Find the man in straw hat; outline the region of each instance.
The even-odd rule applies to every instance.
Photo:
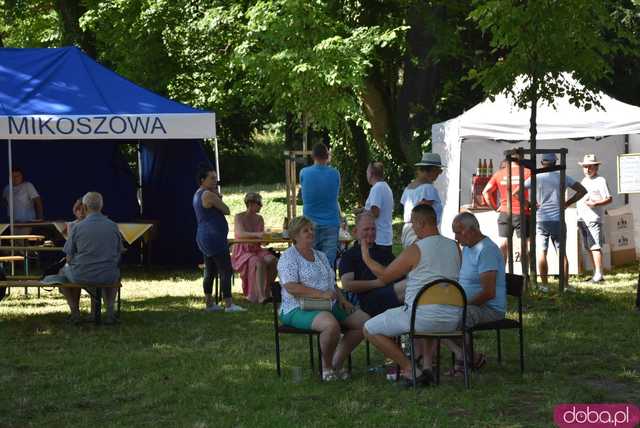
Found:
[[[601,163],[597,159],[595,154],[585,154],[583,161],[578,164],[582,166],[585,177],[581,183],[588,193],[581,199],[577,202],[577,210],[578,226],[581,232],[583,244],[589,255],[594,269],[594,273],[591,281],[595,283],[603,281],[601,247],[604,241],[604,231],[602,226],[604,211],[604,206],[612,202],[612,198],[608,186],[604,177],[598,175],[598,170]]]
[[[422,204],[431,206],[435,211],[438,225],[440,224],[443,208],[441,200],[437,191],[433,184],[445,167],[442,162],[439,154],[433,153],[423,153],[422,159],[415,165],[417,169],[416,174],[416,179],[409,183],[404,190],[400,201],[404,208],[404,225],[402,231],[402,242],[403,248],[406,248],[415,242],[417,238],[412,228],[411,221],[411,214],[414,207]]]

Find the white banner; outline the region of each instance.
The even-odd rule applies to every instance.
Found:
[[[136,115],[127,114],[117,115],[54,115],[0,116],[0,139],[23,140],[63,140],[76,139],[80,140],[111,139],[126,139],[130,140],[145,139],[190,139],[215,138],[215,113],[187,113],[185,114],[158,114]]]

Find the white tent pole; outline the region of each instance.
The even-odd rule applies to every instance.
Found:
[[[219,164],[219,159],[218,148],[217,137],[214,138],[215,156],[215,164],[218,180],[219,181],[221,181],[221,174]],[[218,191],[220,194],[220,186],[218,183]]]
[[[14,203],[12,172],[13,167],[12,158],[12,143],[11,139],[8,139],[8,160],[9,166],[8,164],[9,172],[8,170],[9,178],[9,206],[10,228],[10,232],[12,236],[14,233],[14,212],[13,201]]]

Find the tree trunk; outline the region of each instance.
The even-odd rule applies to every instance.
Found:
[[[347,123],[351,134],[355,158],[355,162],[354,167],[357,190],[359,202],[361,206],[364,206],[369,190],[369,185],[366,178],[366,171],[369,161],[369,154],[367,140],[365,132],[355,121],[351,120]]]
[[[86,8],[80,0],[56,0],[55,4],[57,12],[62,22],[63,34],[63,42],[65,45],[78,44],[82,49],[86,53],[90,56],[95,59],[97,54],[95,36],[92,32],[82,30],[79,23],[81,18],[86,11]]]

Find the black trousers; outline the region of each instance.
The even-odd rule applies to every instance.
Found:
[[[204,271],[203,288],[205,294],[212,294],[213,290],[213,283],[214,277],[219,274],[220,286],[223,298],[232,298],[231,287],[231,278],[233,274],[229,252],[225,251],[217,255],[204,257],[204,261],[205,267]]]

